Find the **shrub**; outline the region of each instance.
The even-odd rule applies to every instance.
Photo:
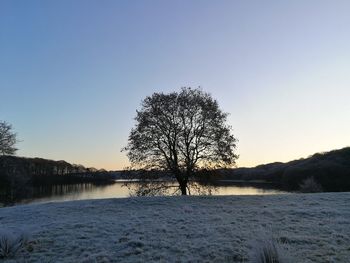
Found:
[[[321,184],[318,183],[314,178],[315,177],[308,177],[300,184],[299,188],[301,192],[306,193],[313,193],[322,192],[323,190]]]
[[[16,235],[10,232],[4,231],[0,231],[0,258],[7,258],[15,256],[18,251],[24,246],[27,241],[26,235],[22,233],[18,235]]]
[[[266,239],[266,238],[261,241],[256,243],[253,247],[253,250],[251,263],[290,263],[291,261],[288,256],[286,252],[282,249],[279,243],[274,239]]]

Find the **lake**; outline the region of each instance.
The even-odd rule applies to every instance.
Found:
[[[63,185],[59,185],[34,187],[32,197],[24,199],[15,204],[43,203],[50,202],[56,202],[78,200],[93,199],[120,198],[129,197],[130,193],[128,188],[124,186],[124,183],[120,181],[116,181],[115,183],[106,185],[98,185],[90,183]],[[287,193],[282,191],[274,189],[269,185],[263,184],[237,184],[227,184],[216,186],[213,195],[255,195],[278,194]]]

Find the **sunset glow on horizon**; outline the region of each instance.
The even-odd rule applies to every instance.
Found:
[[[182,87],[200,87],[217,99],[221,109],[230,114],[228,120],[238,141],[236,153],[240,156],[237,162],[238,167],[249,167],[271,162],[284,162],[309,156],[317,152],[323,152],[350,146],[350,29],[349,1],[229,1],[65,1],[6,1],[0,1],[0,88],[2,101],[0,105],[0,120],[10,122],[20,139],[18,156],[46,158],[111,170],[119,170],[129,165],[126,154],[120,151],[127,143],[129,133],[142,100],[153,93],[177,91]]]

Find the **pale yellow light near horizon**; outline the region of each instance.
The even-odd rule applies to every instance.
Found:
[[[338,147],[327,147],[326,145],[323,147],[315,147],[314,150],[306,149],[300,149],[300,151],[296,153],[278,152],[271,156],[271,151],[269,156],[260,153],[256,154],[251,154],[244,152],[237,152],[241,155],[236,162],[236,167],[254,167],[258,165],[276,162],[286,162],[294,160],[308,157],[316,153],[325,152],[350,146],[350,145],[343,145],[339,143]],[[130,165],[130,164],[126,157],[121,160],[117,161],[117,159],[110,158],[106,158],[99,163],[93,160],[89,161],[85,160],[78,160],[74,163],[80,163],[87,167],[94,167],[99,169],[114,170],[122,170]],[[276,156],[275,158],[272,156]]]

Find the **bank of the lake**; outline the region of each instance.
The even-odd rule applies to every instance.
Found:
[[[347,262],[350,257],[350,193],[322,193],[318,194],[295,194],[273,195],[190,197],[159,197],[92,200],[14,206],[0,209],[0,228],[17,232],[25,231],[30,233],[30,251],[22,250],[13,261],[8,260],[3,262],[155,262],[248,262],[252,246],[262,233],[266,236],[272,236],[285,242],[282,247],[290,254],[293,262]]]

